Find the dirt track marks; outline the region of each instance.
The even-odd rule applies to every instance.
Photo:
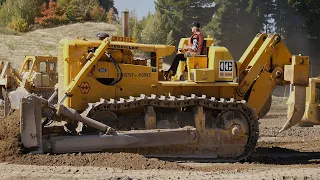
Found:
[[[212,172],[193,172],[183,171],[161,170],[124,170],[112,168],[94,167],[79,167],[61,166],[57,167],[43,166],[10,165],[9,165],[5,164],[0,164],[0,179],[31,179],[35,180],[46,179],[67,179],[71,180],[78,179],[127,179],[125,180],[134,179],[244,179],[254,179],[258,180],[263,179],[320,179],[320,168],[260,168],[253,169],[243,172],[232,171]]]

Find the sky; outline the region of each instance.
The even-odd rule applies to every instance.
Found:
[[[154,13],[155,9],[154,0],[114,0],[114,7],[117,8],[120,16],[121,12],[122,11],[126,10],[130,11],[135,10],[139,20],[144,16],[146,16],[150,10],[151,13]]]

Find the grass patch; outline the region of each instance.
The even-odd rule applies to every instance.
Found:
[[[19,35],[22,34],[12,29],[5,27],[0,27],[0,34],[7,35]]]

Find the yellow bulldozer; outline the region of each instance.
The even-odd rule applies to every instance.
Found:
[[[12,67],[11,63],[8,61],[0,61],[0,79],[1,95],[0,99],[4,100],[3,101],[4,107],[4,114],[1,116],[4,117],[8,114],[10,109],[16,109],[20,107],[13,106],[16,104],[9,103],[9,98],[8,94],[17,90],[22,89],[28,93],[35,93],[44,97],[44,98],[48,98],[54,91],[54,86],[58,83],[57,66],[57,57],[44,55],[42,56],[26,56],[20,69],[20,71]],[[9,105],[13,105],[12,107]],[[10,101],[13,102],[13,100]]]
[[[301,121],[299,121],[299,125],[303,127],[305,126],[309,127],[308,126],[320,125],[320,77],[314,77],[309,79],[309,85],[307,88],[306,93],[306,97],[305,112]],[[293,100],[289,99],[289,102]]]
[[[159,157],[208,159],[218,162],[236,162],[247,158],[254,151],[259,135],[259,126],[258,119],[263,117],[270,110],[271,102],[271,94],[276,87],[290,84],[295,85],[289,99],[288,119],[281,132],[301,122],[305,113],[306,90],[309,85],[309,56],[291,55],[280,35],[259,33],[255,37],[239,61],[235,61],[226,47],[215,46],[213,38],[206,38],[204,44],[204,50],[201,54],[186,57],[186,62],[181,61],[175,77],[170,80],[163,80],[163,58],[172,54],[176,51],[176,47],[172,46],[137,43],[134,38],[127,36],[127,30],[122,36],[103,37],[97,40],[79,39],[70,40],[66,39],[61,40],[60,44],[57,69],[59,74],[58,87],[49,99],[32,94],[24,94],[19,101],[21,131],[20,132],[22,148],[27,152],[42,153],[101,152],[125,152],[138,153],[148,157]],[[150,56],[142,60],[136,60],[135,55],[136,51],[141,51]],[[182,38],[177,49],[182,49],[189,39]],[[58,95],[58,102],[53,104],[52,99]],[[310,123],[307,115],[303,123]],[[12,98],[20,93],[11,93]]]

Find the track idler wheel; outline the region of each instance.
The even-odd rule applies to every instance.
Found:
[[[249,127],[247,119],[244,114],[243,114],[238,110],[226,110],[220,114],[214,124],[214,127],[217,128],[222,129],[228,132],[233,136],[236,137],[247,136],[249,133]]]

